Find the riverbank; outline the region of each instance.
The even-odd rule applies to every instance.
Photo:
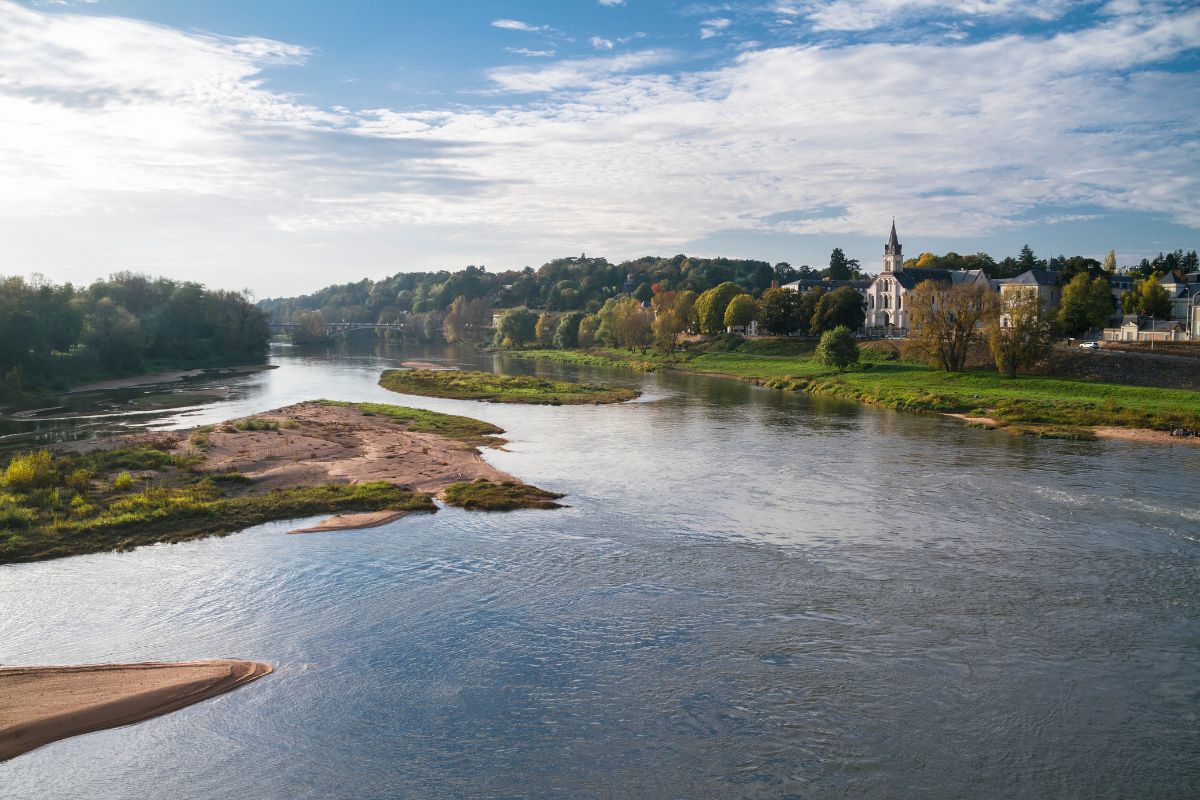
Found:
[[[180,709],[238,688],[273,671],[272,665],[262,662],[223,659],[191,662],[0,668],[0,762],[50,743],[73,736],[138,722]]]
[[[188,378],[210,375],[217,377],[227,377],[233,375],[249,374],[278,368],[274,365],[262,364],[258,365],[190,369],[147,373],[89,383],[71,387],[68,393],[76,393],[138,387],[180,382]]]
[[[601,404],[621,402],[635,398],[641,393],[631,388],[599,384],[566,382],[527,376],[508,376],[494,373],[440,369],[406,369],[384,371],[378,384],[388,390],[403,394],[501,403],[553,405]]]
[[[1200,428],[1200,392],[1033,376],[1010,379],[982,369],[949,374],[921,364],[901,360],[889,349],[863,347],[861,365],[843,372],[820,364],[812,355],[813,343],[799,340],[748,340],[725,351],[696,350],[667,356],[649,351],[645,354],[606,348],[586,351],[534,350],[509,352],[512,357],[555,360],[570,363],[629,367],[644,370],[669,370],[739,379],[766,387],[851,400],[899,410],[987,418],[996,428],[1015,433],[1061,438],[1092,438],[1099,427],[1167,431],[1178,428]]]
[[[450,488],[479,481],[534,490],[484,461],[478,447],[504,444],[499,427],[476,419],[390,405],[311,401],[191,431],[134,435],[109,441],[91,440],[65,446],[56,453],[41,452],[16,456],[9,462],[0,496],[0,563],[39,560],[83,553],[130,549],[144,544],[174,542],[237,531],[264,522],[328,513],[437,511],[434,496],[467,507]],[[545,498],[532,491],[516,494],[527,502],[518,507],[544,507]]]

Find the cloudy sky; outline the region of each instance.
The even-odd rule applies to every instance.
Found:
[[[281,0],[93,0],[0,0],[0,271],[83,282],[122,268],[171,275],[270,297],[397,271],[482,264],[502,270],[581,252],[620,259],[648,254],[726,255],[822,266],[835,245],[875,269],[893,214],[907,253],[984,250],[1002,258],[1028,241],[1038,253],[1101,255],[1112,247],[1126,264],[1163,250],[1200,247],[1200,6],[1166,0],[752,0],[712,3],[663,0],[496,0],[425,2]]]

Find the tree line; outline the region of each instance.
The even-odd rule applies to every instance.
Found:
[[[69,283],[57,284],[39,277],[0,277],[0,372],[5,378],[1,396],[8,400],[33,389],[64,389],[74,383],[136,372],[215,365],[260,363],[265,357],[270,334],[267,315],[241,293],[207,289],[199,284],[145,276],[125,272],[80,288]]]

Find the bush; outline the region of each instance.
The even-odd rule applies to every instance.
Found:
[[[113,486],[114,490],[123,491],[132,488],[134,482],[130,472],[122,472],[113,480]]]
[[[6,505],[0,508],[0,529],[4,528],[13,529],[22,529],[31,525],[36,519],[35,513],[31,510],[14,505]]]
[[[838,326],[823,334],[815,352],[818,361],[824,365],[835,367],[840,370],[858,362],[859,358],[859,349],[851,331],[845,326]]]
[[[26,492],[50,486],[56,482],[57,475],[50,452],[43,450],[37,452],[18,455],[11,460],[4,473],[4,481],[7,486],[17,491]]]
[[[66,485],[77,493],[84,494],[91,488],[92,473],[85,469],[75,469],[69,473],[66,479]]]

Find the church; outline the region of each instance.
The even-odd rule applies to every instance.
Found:
[[[917,285],[926,280],[945,283],[989,286],[988,278],[982,270],[957,270],[914,268],[905,268],[903,264],[902,247],[898,240],[894,219],[888,241],[884,246],[883,271],[874,279],[866,293],[865,326],[869,335],[878,336],[907,336],[909,324],[908,310],[910,294]]]

